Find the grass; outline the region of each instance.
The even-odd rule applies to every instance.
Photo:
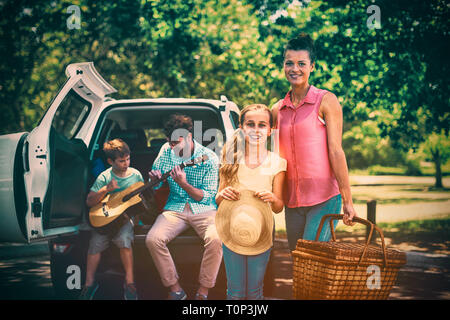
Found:
[[[365,169],[351,169],[350,173],[354,175],[397,175],[401,176],[406,175],[407,171],[407,166],[390,167],[379,165],[373,165]],[[435,169],[434,164],[427,162],[421,164],[419,169],[422,176],[435,176]],[[442,176],[450,176],[450,160],[447,163],[441,166]]]
[[[387,246],[405,251],[417,251],[450,255],[450,216],[440,219],[413,220],[395,223],[382,223],[376,224],[383,232]],[[349,227],[340,223],[336,230],[336,237],[341,241],[357,241],[362,242],[366,237],[366,230],[364,225],[358,224],[353,227]]]
[[[390,178],[385,181],[378,184],[352,184],[351,188],[353,200],[355,204],[364,204],[369,200],[377,200],[377,204],[405,204],[415,202],[442,202],[450,200],[450,188],[435,189],[432,184],[423,182],[407,183],[401,183],[398,179]]]
[[[422,232],[429,233],[447,233],[450,241],[450,217],[445,219],[437,219],[417,220],[407,221],[395,223],[380,223],[379,227],[386,230],[413,233],[411,232],[418,233]]]
[[[405,175],[406,173],[406,168],[402,167],[386,167],[378,165],[376,165],[369,167],[368,170],[369,175]]]
[[[447,233],[450,241],[450,215],[449,217],[440,219],[413,220],[393,223],[379,223],[376,225],[384,231],[390,232],[409,233]],[[342,224],[338,224],[337,231],[344,232],[351,232],[357,230],[365,230],[365,225],[358,224],[352,227],[349,227]]]

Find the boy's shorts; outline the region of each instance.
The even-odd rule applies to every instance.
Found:
[[[111,236],[101,234],[94,230],[91,231],[91,236],[89,244],[88,254],[95,254],[100,253],[107,249],[111,241],[119,248],[131,248],[133,242],[134,236],[133,226],[129,220],[119,231],[118,233],[111,238]]]

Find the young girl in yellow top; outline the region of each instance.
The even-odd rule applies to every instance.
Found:
[[[281,212],[284,206],[282,192],[286,168],[286,161],[267,149],[267,142],[273,123],[272,113],[267,106],[260,104],[254,104],[246,107],[241,111],[239,122],[239,128],[235,133],[233,137],[225,146],[222,151],[222,165],[219,171],[220,181],[216,201],[219,206],[223,199],[234,201],[239,200],[240,190],[248,189],[254,191],[254,195],[270,205],[273,212],[277,213]],[[236,253],[223,245],[223,253],[227,277],[227,299],[263,299],[263,280],[271,249],[257,255],[244,255]]]

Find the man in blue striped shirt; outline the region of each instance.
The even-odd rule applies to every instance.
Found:
[[[158,217],[146,237],[146,244],[161,277],[163,285],[169,288],[169,300],[186,300],[186,294],[179,284],[179,277],[171,255],[167,247],[168,243],[191,225],[204,242],[205,248],[200,269],[199,280],[199,286],[195,299],[206,300],[209,289],[214,287],[222,257],[221,241],[215,227],[215,217],[217,206],[215,201],[218,185],[218,177],[219,161],[217,155],[211,150],[203,146],[192,138],[192,119],[187,115],[174,114],[167,121],[163,129],[169,141],[162,148],[149,174],[151,180],[155,181],[161,177],[163,173],[170,171],[170,176],[167,180],[170,188],[170,193],[162,214]],[[208,161],[193,166],[180,169],[180,163],[203,156],[208,155]],[[154,188],[158,189],[161,185]]]

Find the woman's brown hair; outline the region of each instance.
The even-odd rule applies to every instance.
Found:
[[[302,32],[295,38],[289,40],[284,49],[283,55],[284,59],[288,50],[293,50],[295,51],[304,50],[308,51],[311,63],[311,64],[315,62],[316,58],[316,49],[313,40],[309,34]]]

